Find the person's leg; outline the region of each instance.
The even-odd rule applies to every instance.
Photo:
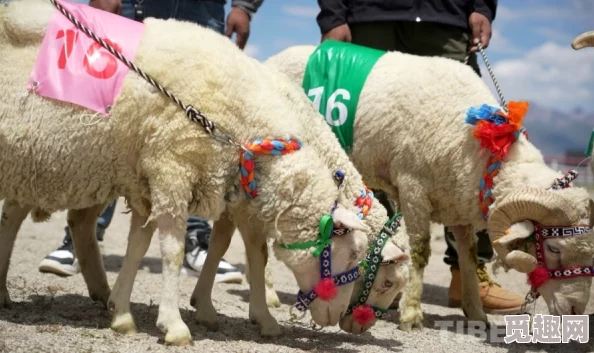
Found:
[[[65,228],[65,235],[63,239],[63,244],[55,250],[48,254],[39,264],[38,269],[40,272],[49,273],[53,273],[58,275],[67,276],[75,275],[79,273],[80,269],[78,261],[75,255],[74,247],[69,228],[67,225]],[[114,200],[105,210],[98,219],[96,225],[96,236],[99,241],[103,240],[105,230],[109,225],[113,216],[117,200]]]
[[[211,226],[206,220],[196,216],[189,216],[187,223],[187,230],[185,242],[185,256],[181,272],[187,275],[198,277],[205,263],[212,230]],[[215,282],[237,283],[241,283],[243,279],[243,275],[240,270],[231,265],[223,258],[219,263],[215,278]]]
[[[181,0],[144,0],[145,16],[165,19],[174,18],[178,20],[189,21],[214,30],[222,34],[224,33],[225,19],[225,11],[223,3],[211,1]],[[187,230],[185,242],[185,255],[181,273],[198,277],[206,260],[210,236],[212,229],[207,220],[197,216],[190,216],[187,221]],[[243,276],[241,272],[224,259],[221,259],[214,282],[236,282],[241,283]]]
[[[105,210],[100,216],[97,221],[97,225],[96,234],[98,240],[103,241],[104,234],[106,230],[110,224],[114,214],[117,201],[118,200],[114,200]]]
[[[390,22],[363,22],[361,23],[355,23],[348,25],[351,31],[352,43],[355,44],[386,51],[395,50],[394,45],[395,42],[394,37],[393,24]]]

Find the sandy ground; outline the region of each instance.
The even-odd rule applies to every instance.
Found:
[[[66,213],[54,214],[48,223],[34,224],[27,218],[17,239],[8,276],[9,289],[14,305],[12,309],[0,309],[0,352],[250,352],[374,352],[593,352],[594,343],[544,344],[504,344],[505,331],[503,316],[489,316],[496,325],[489,330],[465,328],[462,310],[447,308],[447,294],[450,278],[448,267],[442,262],[446,244],[438,227],[434,228],[431,260],[425,272],[423,303],[426,329],[408,334],[397,329],[398,315],[394,310],[391,321],[378,323],[370,332],[357,336],[339,332],[338,326],[317,332],[308,328],[309,315],[300,323],[294,324],[289,321],[288,309],[294,300],[297,287],[290,272],[273,258],[276,287],[283,305],[271,311],[283,327],[284,335],[274,339],[259,338],[258,327],[248,321],[248,287],[245,281],[241,284],[216,284],[213,295],[214,305],[219,311],[219,332],[210,332],[195,323],[195,311],[188,302],[197,278],[180,275],[181,312],[193,335],[194,345],[189,347],[170,347],[162,344],[162,335],[156,327],[161,280],[161,265],[157,240],[155,236],[139,272],[132,295],[132,309],[139,331],[136,336],[123,336],[110,331],[108,312],[89,298],[81,275],[65,278],[37,272],[38,263],[62,241]],[[125,252],[130,216],[123,213],[123,202],[119,202],[117,210],[102,246],[109,283],[113,286]],[[506,287],[523,294],[529,289],[522,274],[509,272],[499,274],[495,279]],[[225,258],[239,268],[244,269],[244,246],[237,233]],[[537,301],[536,312],[546,314],[544,300]],[[450,323],[448,329],[440,329],[439,321]],[[594,313],[594,304],[591,300],[587,312]],[[589,326],[591,337],[594,325],[591,318]]]

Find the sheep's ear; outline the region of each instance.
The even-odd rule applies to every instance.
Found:
[[[333,213],[334,227],[344,227],[365,232],[369,232],[370,230],[357,216],[355,213],[346,209],[339,205],[334,211]]]
[[[513,250],[507,255],[505,259],[505,263],[511,268],[517,271],[524,273],[529,273],[533,271],[537,266],[537,261],[535,257],[529,254],[519,250]]]
[[[524,245],[524,243],[529,236],[535,231],[534,226],[532,222],[528,221],[521,221],[513,224],[507,231],[507,235],[500,239],[499,243],[508,247],[508,249],[514,249]]]
[[[383,262],[401,263],[409,260],[409,255],[389,240],[385,246],[382,251]]]

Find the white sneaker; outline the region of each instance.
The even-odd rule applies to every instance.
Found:
[[[181,272],[190,276],[199,277],[201,271],[206,260],[207,255],[207,251],[197,246],[195,249],[185,254],[184,260]],[[220,260],[215,279],[215,283],[221,282],[228,283],[241,283],[243,279],[243,274],[236,268],[223,259]]]
[[[58,248],[46,256],[40,263],[38,268],[40,272],[52,273],[63,276],[71,276],[80,273],[80,268],[78,260],[75,256],[72,240],[68,238],[61,247]]]

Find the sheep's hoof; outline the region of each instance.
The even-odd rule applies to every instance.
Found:
[[[94,301],[98,301],[102,303],[104,307],[104,308],[108,309],[108,302],[111,295],[111,291],[109,290],[97,292],[93,291],[89,293],[90,298]]]
[[[260,328],[260,336],[265,337],[277,337],[281,335],[282,335],[282,329],[280,325],[275,320],[273,323],[267,324],[262,324]]]
[[[131,313],[127,312],[127,313],[116,315],[112,318],[111,329],[121,334],[128,335],[133,335],[137,333],[136,327]]]
[[[401,322],[398,327],[401,330],[405,332],[410,332],[414,329],[423,330],[424,326],[422,322],[418,322],[416,321],[414,322]]]
[[[218,328],[218,323],[215,318],[215,321],[209,320],[198,319],[196,320],[199,325],[206,327],[208,331],[218,331],[219,327]]]
[[[201,305],[197,305],[196,310],[197,308],[196,321],[197,323],[205,327],[210,331],[218,331],[217,313],[214,307],[211,302],[201,302]]]
[[[193,342],[192,337],[188,328],[184,324],[184,327],[179,327],[176,329],[172,329],[168,331],[165,337],[165,345],[184,346],[192,346]]]
[[[6,289],[2,289],[4,290],[0,290],[0,308],[5,308],[9,309],[12,307],[12,303],[8,293],[8,290]]]
[[[270,291],[266,291],[266,298],[267,306],[270,307],[276,308],[281,306],[281,303],[276,291],[272,290],[268,290]]]
[[[424,327],[423,322],[423,316],[422,312],[420,308],[410,308],[403,311],[400,317],[400,322],[399,329],[406,332],[410,332],[412,329],[416,329],[423,330]]]

